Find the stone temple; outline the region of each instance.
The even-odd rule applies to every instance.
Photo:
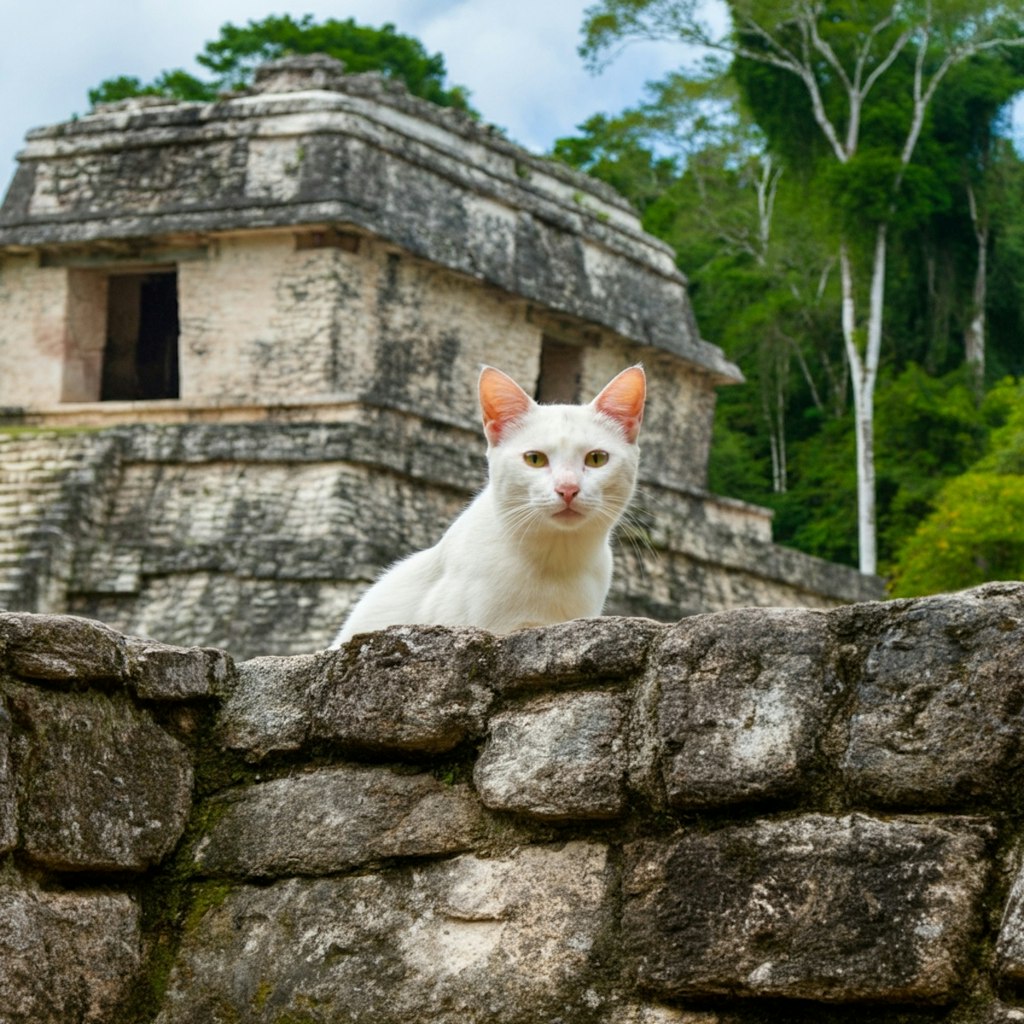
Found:
[[[149,97],[99,106],[87,116],[30,132],[0,213],[0,608],[80,614],[175,644],[220,646],[238,657],[306,652],[326,645],[355,597],[388,561],[433,541],[485,478],[484,448],[474,389],[481,362],[500,366],[544,401],[589,400],[619,369],[642,360],[651,394],[642,437],[642,481],[634,516],[618,539],[616,580],[607,611],[667,620],[745,605],[830,606],[879,596],[880,581],[773,544],[769,511],[707,492],[707,466],[716,388],[743,380],[717,347],[701,339],[672,250],[643,232],[629,204],[601,183],[524,150],[466,116],[420,100],[378,74],[346,74],[338,61],[318,56],[283,59],[261,67],[252,88],[208,104]]]

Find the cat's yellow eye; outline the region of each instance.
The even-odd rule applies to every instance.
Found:
[[[609,459],[608,452],[601,450],[595,450],[588,453],[585,457],[584,462],[587,467],[594,468],[598,468],[606,465]]]
[[[524,454],[523,458],[527,465],[536,468],[541,468],[548,465],[548,458],[544,453],[536,451],[529,451]]]

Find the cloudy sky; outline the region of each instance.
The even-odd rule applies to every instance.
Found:
[[[108,77],[126,73],[147,81],[163,70],[178,67],[206,76],[192,59],[226,22],[241,24],[273,14],[312,15],[317,19],[354,17],[360,23],[377,26],[390,21],[402,32],[419,38],[431,53],[441,52],[446,59],[449,83],[469,87],[473,104],[487,120],[507,129],[512,139],[536,151],[546,151],[555,138],[572,133],[577,124],[596,111],[616,112],[640,98],[644,83],[678,65],[685,55],[678,45],[646,43],[629,48],[601,76],[588,73],[576,51],[586,0],[336,0],[332,3],[261,0],[0,0],[0,192],[13,172],[14,157],[30,127],[59,122],[87,110],[87,90]]]

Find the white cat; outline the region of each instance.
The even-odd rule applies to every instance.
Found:
[[[612,564],[610,533],[627,508],[635,489],[639,452],[636,443],[644,409],[646,382],[643,369],[636,365],[619,373],[589,405],[540,405],[503,372],[486,366],[479,378],[479,398],[488,445],[489,482],[432,548],[413,554],[389,568],[355,605],[331,647],[335,650],[354,635],[398,624],[434,624],[478,627],[497,633],[600,614],[611,582]]]

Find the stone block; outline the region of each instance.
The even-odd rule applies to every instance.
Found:
[[[192,767],[186,748],[124,699],[112,699],[96,694],[70,694],[19,687],[11,689],[9,700],[14,716],[27,730],[16,760],[20,808],[21,842],[26,854],[38,864],[62,871],[141,871],[160,861],[173,848],[182,834],[191,805]]]
[[[981,1024],[1024,1024],[1024,1007],[1018,1006],[1012,1006],[999,1001],[995,1001],[987,1007],[983,1013],[973,1018],[971,1024],[976,1020]]]
[[[486,807],[548,819],[598,819],[615,817],[623,812],[626,800],[625,775],[626,761],[623,698],[613,693],[598,691],[569,693],[541,699],[491,717],[489,739],[474,769],[474,782]]]
[[[967,592],[877,606],[846,609],[832,614],[853,637],[870,636],[863,659],[855,709],[850,721],[848,746],[841,764],[852,798],[880,805],[916,808],[935,806],[972,806],[979,800],[997,799],[1006,792],[1015,771],[1024,763],[1024,714],[1024,585],[993,584]]]
[[[570,842],[558,847],[525,847],[508,856],[484,860],[470,854],[404,871],[336,878],[283,880],[268,886],[240,886],[204,913],[183,939],[158,1024],[237,1019],[256,1024],[301,1020],[309,1024],[332,1024],[341,1020],[371,1024],[483,1024],[593,1019],[597,962],[611,924],[607,849],[599,843]]]
[[[726,1019],[713,1012],[693,1012],[656,1004],[636,1003],[616,1003],[606,1009],[605,1014],[601,1019],[601,1024],[730,1024]]]
[[[661,763],[661,775],[668,804],[679,809],[709,807],[794,794],[804,787],[822,735],[842,687],[833,665],[826,614],[798,609],[744,609],[684,620],[666,632],[651,653],[649,673],[654,689],[655,721],[645,726],[656,734],[651,747]]]
[[[136,981],[141,963],[140,919],[138,904],[127,895],[102,892],[41,892],[6,883],[0,883],[0,1015],[3,1024],[108,1024]]]
[[[741,995],[840,1002],[877,1001],[943,1003],[951,1000],[961,981],[967,947],[979,919],[979,902],[987,877],[983,828],[972,819],[876,819],[857,814],[839,818],[811,815],[725,828],[711,833],[684,832],[668,839],[642,840],[627,848],[622,940],[634,958],[640,987],[662,997]]]
[[[299,655],[290,657],[262,657],[243,662],[238,666],[238,680],[218,719],[218,741],[228,749],[244,751],[248,759],[258,761],[271,754],[296,751],[303,746],[309,733],[312,716],[311,692],[321,670],[321,661],[328,655]]]
[[[550,626],[520,631],[498,638],[495,658],[496,672],[495,685],[501,691],[512,691],[523,688],[547,688],[568,683],[597,683],[602,681],[627,679],[642,672],[651,641],[668,627],[651,619],[624,617],[605,617],[592,619],[580,619]]]
[[[311,739],[330,742],[352,750],[399,753],[440,753],[450,750],[463,741],[482,737],[486,729],[486,715],[493,701],[491,686],[493,636],[481,630],[437,627],[396,627],[354,639],[342,650],[326,657],[315,690]]]
[[[0,640],[6,648],[6,657],[9,671],[16,676],[54,681],[124,680],[128,673],[128,657],[124,638],[117,632],[94,620],[72,616],[17,613],[0,613]]]
[[[126,643],[129,655],[132,686],[140,699],[159,701],[183,701],[228,696],[235,674],[232,658],[224,652],[213,648],[179,647],[141,638],[128,637]]]
[[[998,968],[1003,976],[1017,983],[1024,981],[1024,865],[1018,870],[1010,889],[999,932],[996,948],[996,953]]]
[[[10,751],[12,732],[12,721],[4,700],[0,697],[0,854],[14,848],[17,840],[16,795],[15,781],[11,764]]]
[[[484,826],[480,803],[467,785],[446,785],[428,774],[402,774],[383,767],[339,766],[261,783],[214,797],[208,805],[213,826],[196,847],[195,861],[200,870],[208,874],[253,877],[330,874],[373,860],[406,856],[444,855],[466,850],[481,836]]]

